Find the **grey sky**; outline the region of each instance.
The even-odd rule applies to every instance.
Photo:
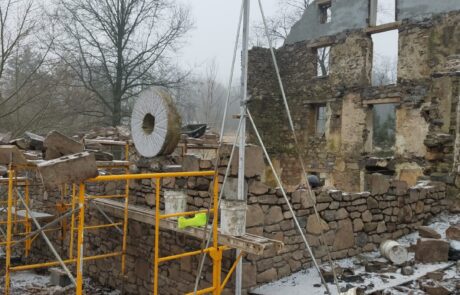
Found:
[[[218,66],[218,73],[220,81],[227,83],[230,69],[236,31],[241,5],[241,0],[179,0],[191,7],[193,18],[195,22],[195,27],[189,35],[188,41],[182,50],[182,55],[179,62],[194,68],[199,68],[198,72],[204,72],[205,63],[215,59]],[[277,0],[263,0],[264,10],[267,15],[271,15],[276,11],[277,5]],[[261,19],[257,1],[253,0],[251,3],[251,23]],[[240,61],[238,58],[236,74],[239,70]]]

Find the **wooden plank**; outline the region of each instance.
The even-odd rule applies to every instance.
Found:
[[[130,164],[129,161],[115,160],[111,161],[96,161],[97,167],[100,168],[104,167],[108,168],[119,167],[129,167]]]
[[[120,141],[105,139],[85,139],[84,142],[86,144],[97,144],[113,146],[125,146],[130,141]]]
[[[219,233],[219,243],[226,246],[239,249],[249,254],[263,255],[264,251],[268,251],[273,250],[277,252],[281,251],[284,247],[284,243],[263,237],[253,235],[248,233],[241,237],[237,237],[226,235]],[[185,234],[200,239],[207,238],[210,231],[205,232],[203,228],[196,228],[178,229],[176,220],[165,219],[160,222],[161,228]],[[155,210],[133,205],[129,205],[129,218],[142,223],[153,225],[155,224]],[[97,199],[93,201],[107,213],[119,218],[123,218],[124,204],[113,200],[101,199]]]

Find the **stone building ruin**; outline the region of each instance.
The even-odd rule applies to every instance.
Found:
[[[458,190],[459,93],[460,5],[458,1],[426,1],[412,0],[382,1],[393,4],[385,17],[380,17],[378,8],[381,1],[373,0],[318,0],[308,7],[303,16],[293,27],[284,45],[276,50],[282,77],[297,131],[302,142],[304,156],[309,173],[320,175],[326,184],[348,191],[362,191],[371,189],[371,174],[378,172],[392,179],[404,181],[410,186],[415,185],[418,179],[430,179],[447,183],[450,195],[455,195]],[[276,155],[278,168],[285,182],[295,186],[299,183],[300,171],[287,125],[278,84],[273,68],[269,50],[264,48],[254,48],[250,51],[249,80],[249,89],[251,96],[250,109],[272,154]],[[395,81],[374,86],[372,77],[374,71],[373,56],[379,49],[372,39],[383,32],[392,32],[397,38],[397,65],[394,69],[397,73]],[[389,106],[390,120],[395,127],[391,145],[386,153],[381,152],[373,135],[376,131],[376,110],[382,106]]]
[[[301,171],[293,140],[288,129],[285,112],[269,49],[256,47],[249,52],[249,109],[280,175],[301,228],[319,261],[328,261],[328,250],[333,260],[377,250],[382,241],[399,238],[416,230],[449,206],[449,202],[456,199],[460,191],[460,0],[392,0],[390,13],[382,16],[378,8],[382,0],[316,0],[308,7],[303,16],[293,27],[284,45],[275,51],[308,172],[319,176],[325,185],[315,190],[315,199],[309,198],[307,189],[301,185]],[[264,158],[263,151],[248,127],[250,144],[246,148],[245,184],[247,188],[247,206],[246,229],[249,234],[264,238],[271,247],[264,248],[261,255],[249,254],[243,258],[243,294],[250,294],[255,287],[280,279],[311,266],[313,262],[294,223],[294,218]],[[84,264],[84,273],[98,284],[120,290],[125,294],[152,294],[154,233],[155,188],[150,181],[137,179],[130,182],[92,183],[87,186],[89,196],[125,195],[129,202],[125,276],[121,276],[118,258],[98,259]],[[108,174],[168,172],[175,169],[182,171],[217,171],[216,176],[221,186],[226,168],[230,165],[230,176],[223,193],[225,197],[237,194],[238,156],[230,160],[231,145],[223,145],[218,162],[212,152],[218,144],[216,134],[205,134],[199,139],[182,137],[174,153],[146,159],[136,151],[118,147],[117,153],[125,160],[116,162],[103,142],[121,142],[130,144],[131,134],[122,128],[99,128],[87,133],[74,136],[79,154],[90,149],[96,156],[99,172]],[[189,292],[195,281],[199,262],[198,257],[167,261],[159,270],[159,294],[171,295]],[[161,187],[168,190],[181,190],[186,193],[188,210],[208,210],[213,190],[213,176],[163,178]],[[376,35],[390,31],[396,38],[397,63],[392,65],[394,75],[376,83]],[[162,255],[175,255],[200,248],[203,239],[173,230],[162,228],[160,248]],[[87,255],[99,255],[101,250],[119,251],[123,238],[114,227],[96,229],[85,237],[84,246]],[[44,191],[39,174],[31,172],[31,197],[34,204],[48,209],[51,216],[57,204],[70,195],[71,188]],[[98,203],[117,224],[123,222],[123,207],[121,202],[106,200]],[[71,247],[65,228],[49,234],[61,256],[65,256]],[[33,242],[28,262],[37,263],[45,258],[53,259],[42,240]],[[19,148],[35,161],[42,161],[53,149],[43,150],[43,138],[41,147]],[[101,225],[105,221],[96,208],[89,208],[83,218],[90,224]],[[213,281],[211,262],[206,261],[199,288],[207,288]],[[228,273],[236,256],[235,249],[223,253],[222,274]],[[231,280],[221,294],[234,294],[235,283]],[[202,153],[186,150],[191,147],[207,151]],[[1,177],[8,172],[0,166]],[[319,220],[315,215],[314,204],[319,214]]]

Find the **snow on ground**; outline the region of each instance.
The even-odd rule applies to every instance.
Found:
[[[22,271],[20,272],[15,272],[11,274],[11,295],[39,295],[62,294],[73,294],[74,292],[70,286],[66,288],[51,285],[49,275],[44,275],[38,274],[32,271]],[[103,288],[93,288],[89,279],[85,279],[85,291],[88,294],[121,295],[118,290],[113,291]],[[3,294],[3,277],[0,281],[0,294]]]
[[[356,275],[360,275],[364,281],[360,283],[352,283],[340,282],[339,288],[347,287],[347,283],[356,286],[369,286],[365,293],[369,293],[386,288],[391,288],[416,279],[427,273],[438,270],[447,268],[455,264],[451,262],[447,263],[427,264],[416,264],[414,268],[414,274],[410,276],[405,276],[400,273],[400,269],[396,272],[378,274],[376,273],[366,273],[363,266],[360,265],[360,261],[364,259],[385,261],[377,250],[375,251],[354,257],[335,261],[337,265],[343,268],[352,268]],[[321,283],[320,278],[315,268],[313,267],[301,271],[275,282],[267,284],[252,290],[251,294],[266,295],[324,295],[326,289]],[[460,223],[460,215],[442,214],[432,219],[433,220],[429,226],[437,231],[445,238],[445,230],[452,224]],[[398,242],[404,246],[408,246],[415,243],[419,237],[418,232],[414,232],[399,239]],[[455,278],[459,279],[460,275],[456,271],[454,266],[445,271],[446,275],[445,278]],[[331,294],[338,295],[337,287],[333,284],[328,284]],[[409,252],[411,260],[415,254]],[[327,267],[326,263],[321,267]]]

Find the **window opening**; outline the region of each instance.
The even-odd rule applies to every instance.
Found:
[[[331,2],[319,5],[320,21],[321,25],[322,24],[330,23],[332,19]]]
[[[327,76],[329,75],[330,61],[330,52],[331,46],[326,46],[328,47],[323,47],[317,48],[317,76],[320,77]]]
[[[398,30],[392,30],[387,32],[372,34],[373,50],[372,75],[372,86],[378,86],[396,84],[397,82],[398,54],[398,42],[399,34]]]
[[[318,105],[316,108],[316,135],[321,136],[323,136],[325,133],[327,117],[326,109],[326,105]]]
[[[395,104],[378,104],[373,106],[373,152],[380,156],[390,156],[394,154],[394,149],[396,138],[396,133]]]
[[[370,6],[370,26],[376,26],[394,22],[396,21],[396,0],[370,0],[371,5]]]

